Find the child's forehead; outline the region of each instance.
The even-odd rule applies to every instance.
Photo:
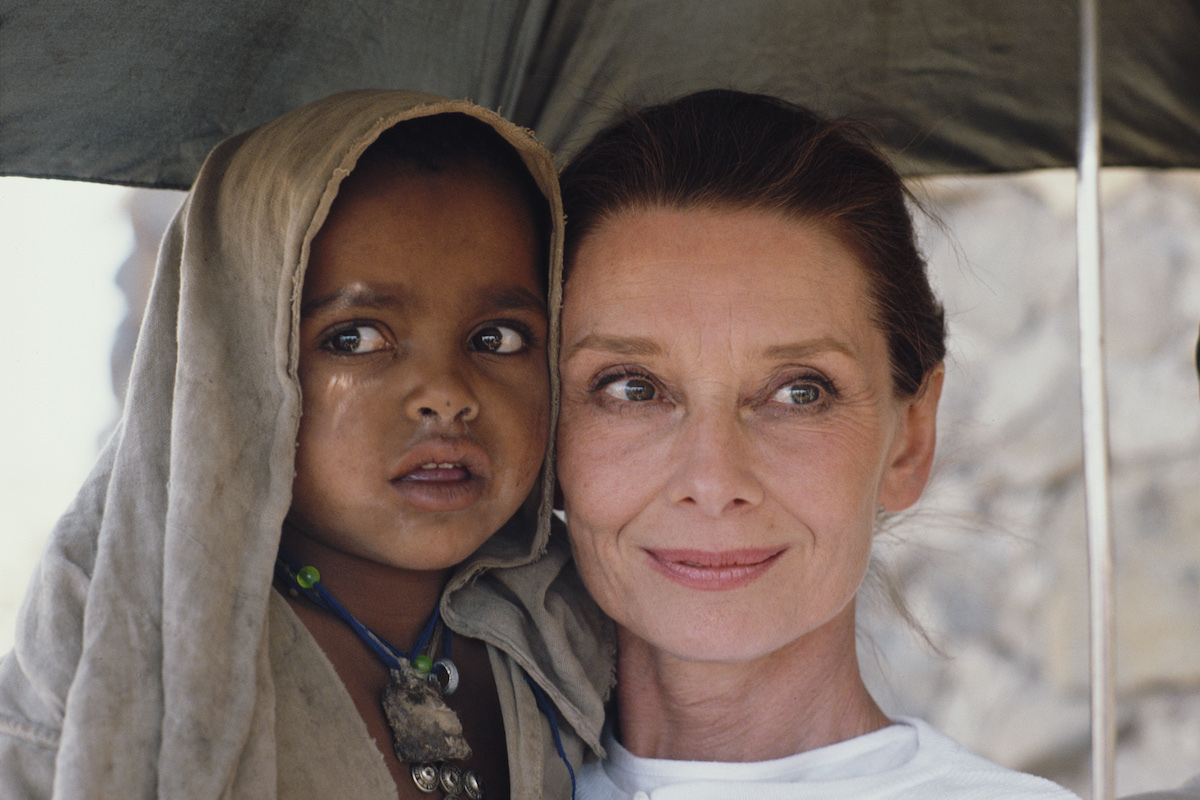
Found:
[[[545,281],[539,266],[541,256],[536,227],[529,210],[503,176],[481,164],[435,170],[388,161],[355,171],[344,181],[326,219],[312,243],[305,277],[301,313],[305,316],[330,307],[389,308],[415,311],[429,307],[470,308],[493,306],[502,301],[503,307],[544,305]]]
[[[433,178],[446,185],[463,187],[485,182],[497,192],[512,198],[512,202],[520,202],[522,189],[515,176],[474,155],[462,155],[435,165],[424,164],[415,159],[373,153],[368,150],[359,160],[339,187],[335,201],[348,193],[359,193],[396,186],[404,187],[417,184]],[[526,173],[530,181],[532,176]]]
[[[414,202],[436,203],[447,214],[461,214],[475,202],[482,191],[501,200],[510,209],[513,220],[523,228],[529,225],[537,227],[534,210],[527,201],[521,188],[515,180],[490,164],[477,160],[456,161],[432,168],[410,161],[378,156],[361,159],[352,171],[341,183],[328,214],[317,235],[321,236],[331,226],[364,225],[370,221],[365,215],[387,197],[395,198],[412,197]]]

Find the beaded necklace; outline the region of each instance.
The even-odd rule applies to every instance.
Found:
[[[393,735],[393,750],[400,761],[411,765],[410,775],[420,792],[432,793],[441,789],[448,800],[464,796],[472,800],[483,800],[483,779],[474,770],[464,769],[454,762],[471,758],[471,750],[463,735],[461,724],[455,712],[446,705],[442,695],[452,694],[459,686],[459,672],[451,658],[452,632],[441,622],[440,609],[437,605],[410,651],[401,650],[355,618],[321,583],[319,570],[312,566],[299,566],[281,551],[275,563],[275,575],[286,585],[293,596],[302,594],[315,604],[338,617],[372,650],[389,669],[390,680],[382,695],[382,706]],[[442,657],[435,661],[426,652],[441,634]]]

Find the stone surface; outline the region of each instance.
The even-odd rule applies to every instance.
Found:
[[[945,655],[935,654],[877,601],[863,609],[864,669],[890,711],[925,717],[973,749],[1010,766],[1038,771],[1086,794],[1089,747],[1087,566],[1080,415],[1072,173],[1042,173],[1011,178],[945,179],[924,184],[925,198],[944,225],[926,225],[924,241],[936,285],[946,304],[952,342],[940,422],[939,459],[925,499],[880,539],[876,554],[894,572],[913,611]],[[1104,176],[1106,351],[1112,473],[1111,510],[1116,556],[1119,716],[1118,795],[1176,787],[1200,771],[1200,395],[1193,361],[1200,315],[1200,174],[1111,172]]]

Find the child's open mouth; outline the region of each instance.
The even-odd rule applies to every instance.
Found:
[[[465,466],[461,464],[445,462],[440,463],[430,462],[422,465],[401,477],[401,481],[457,481],[468,480],[471,476],[470,470]]]
[[[464,509],[472,505],[482,497],[486,488],[489,462],[486,451],[470,440],[434,440],[425,441],[408,452],[397,466],[390,483],[407,504],[419,510],[429,512],[444,512]]]

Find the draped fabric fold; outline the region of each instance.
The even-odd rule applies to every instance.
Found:
[[[33,0],[4,9],[0,22],[0,173],[182,188],[190,185],[205,154],[221,139],[339,89],[413,87],[494,107],[535,132],[561,156],[591,136],[622,102],[641,103],[713,86],[772,92],[831,113],[867,117],[881,128],[908,174],[1009,171],[1072,165],[1075,157],[1078,44],[1076,4],[1062,0],[968,1],[774,0],[667,2],[663,0],[485,0],[341,2],[115,0],[95,5]],[[1105,163],[1154,167],[1200,167],[1200,4],[1195,0],[1106,0],[1101,7]]]

